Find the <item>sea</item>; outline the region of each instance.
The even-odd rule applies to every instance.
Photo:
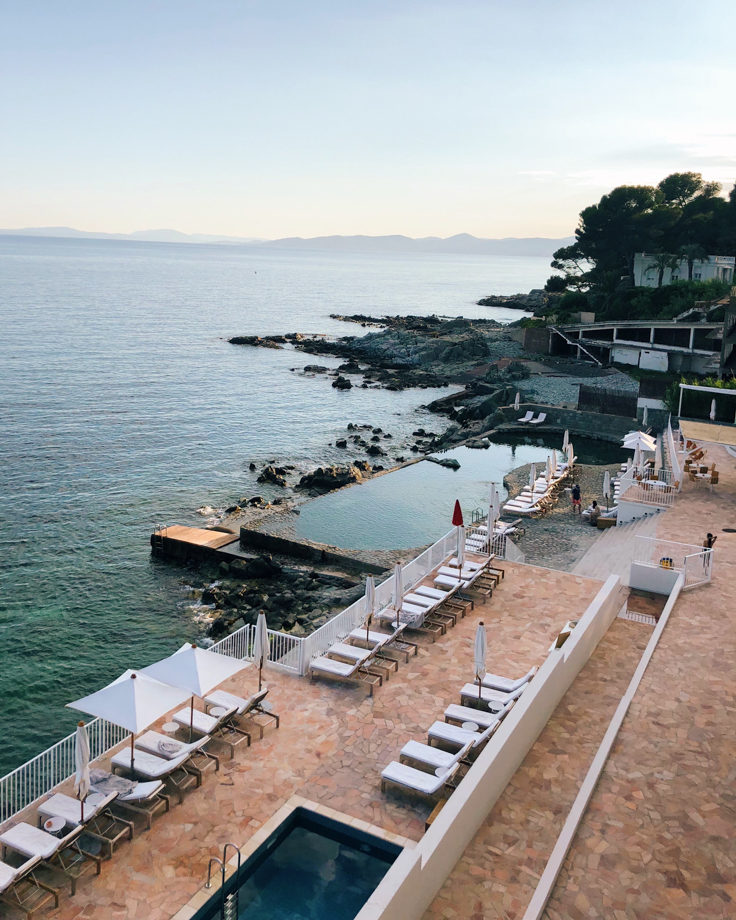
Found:
[[[510,294],[543,286],[550,264],[543,258],[271,250],[258,247],[0,236],[0,695],[0,776],[15,768],[71,732],[79,715],[64,705],[99,688],[129,667],[142,667],[202,634],[190,598],[196,573],[153,559],[148,542],[153,528],[164,523],[202,524],[199,507],[223,508],[262,491],[248,465],[275,459],[306,469],[341,456],[330,446],[350,422],[377,425],[397,436],[438,423],[420,407],[445,391],[333,390],[326,375],[306,376],[300,370],[315,358],[295,351],[236,347],[226,341],[232,335],[298,332],[361,335],[370,330],[329,318],[331,314],[411,314],[519,319],[519,311],[478,307],[474,302],[486,294]],[[335,367],[340,361],[320,356],[318,363]]]

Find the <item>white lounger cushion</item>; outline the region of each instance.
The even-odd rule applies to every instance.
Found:
[[[27,823],[21,822],[0,835],[0,843],[28,857],[37,857],[41,859],[48,859],[55,854],[66,838],[59,838]],[[72,831],[72,835],[76,836],[79,832]]]
[[[506,692],[483,686],[480,689],[480,698],[479,695],[479,688],[477,683],[466,683],[461,690],[461,698],[469,698],[480,699],[484,702],[490,701],[505,704],[517,698],[522,693],[525,688],[525,684],[512,692]]]
[[[17,868],[9,866],[8,863],[0,862],[0,893],[10,887],[19,875],[23,872],[27,871],[27,864]]]
[[[447,774],[440,777],[416,769],[393,760],[382,772],[382,778],[408,788],[430,795],[435,793],[444,785]]]
[[[193,730],[202,735],[210,735],[217,730],[224,721],[236,713],[236,709],[234,708],[228,711],[220,717],[216,718],[200,710],[194,709],[186,708],[181,710],[173,715],[173,720],[184,727],[188,728],[192,726]]]
[[[482,728],[487,728],[494,724],[498,717],[503,711],[505,707],[501,706],[497,703],[491,703],[492,707],[497,711],[493,712],[482,710],[478,710],[468,707],[456,704],[450,704],[446,709],[444,714],[446,718],[462,722],[473,722],[477,724]]]
[[[338,656],[342,658],[346,658],[357,663],[362,663],[373,655],[373,650],[367,649],[362,649],[355,646],[344,643],[336,643],[327,650],[326,656]]]
[[[405,596],[404,600],[414,605],[427,609],[435,605],[435,601],[434,600],[427,597],[428,596],[414,593],[410,593]]]
[[[164,777],[180,768],[190,758],[190,752],[185,753],[174,759],[168,760],[143,750],[136,749],[133,766],[135,772],[150,779],[157,779]],[[127,747],[114,755],[111,760],[112,764],[131,770],[131,750]]]
[[[532,419],[534,415],[534,411],[527,411],[524,417],[517,419],[517,422],[522,423],[528,422]]]
[[[418,593],[434,599],[443,601],[452,596],[453,592],[451,591],[443,591],[426,586],[419,586],[414,590]]]
[[[545,421],[546,417],[546,413],[540,413],[538,417],[536,419],[532,419],[530,420],[530,424],[539,424]]]
[[[343,677],[349,677],[354,675],[359,669],[359,664],[352,664],[321,656],[311,661],[310,665],[310,669],[315,671],[327,673]]]
[[[145,801],[158,793],[164,788],[164,784],[159,779],[147,782],[141,782],[137,783],[135,789],[126,795],[119,797],[118,801],[128,802]]]
[[[466,568],[459,571],[457,568],[453,568],[449,566],[441,566],[438,571],[439,575],[446,576],[451,578],[460,579],[464,581],[469,581],[474,580],[482,571],[482,569],[472,571]]]
[[[463,747],[469,744],[475,747],[487,740],[493,732],[500,721],[500,715],[498,714],[482,732],[473,732],[445,722],[435,721],[428,731],[428,737],[459,745]]]
[[[466,583],[457,579],[444,575],[437,575],[434,579],[434,585],[441,585],[448,588],[456,589],[460,587],[466,587]]]
[[[483,686],[493,689],[500,690],[509,693],[513,692],[524,686],[536,673],[537,668],[533,667],[522,677],[516,680],[513,680],[493,674],[486,674],[482,681]]]
[[[405,623],[391,633],[386,633],[378,632],[359,627],[353,629],[350,633],[350,637],[356,639],[371,643],[374,649],[376,646],[381,647],[393,640],[398,639],[405,628]]]
[[[470,572],[475,572],[484,568],[489,564],[488,562],[482,563],[478,563],[465,559],[463,567],[464,569]],[[451,558],[448,563],[448,567],[456,569],[458,562],[457,558]],[[443,566],[440,570],[441,573],[444,568]]]
[[[38,807],[38,813],[49,817],[62,817],[73,827],[88,821],[101,811],[118,796],[113,792],[92,806],[88,800],[84,802],[83,811],[79,800],[62,793],[56,793],[49,799],[41,803]]]
[[[435,769],[439,768],[450,769],[465,753],[471,742],[466,742],[464,747],[458,753],[453,754],[417,741],[411,740],[405,744],[400,754],[428,765]]]
[[[210,705],[234,710],[237,715],[241,715],[263,699],[268,694],[268,689],[266,688],[253,694],[246,700],[224,690],[216,690],[207,695],[204,699]]]
[[[186,743],[153,731],[148,731],[135,740],[135,746],[137,750],[145,751],[165,760],[172,760],[177,759],[184,755],[190,755],[204,746],[209,739],[205,736],[194,742]],[[136,762],[139,757],[136,753]]]

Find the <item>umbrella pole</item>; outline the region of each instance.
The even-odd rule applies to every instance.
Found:
[[[135,771],[134,770],[134,737],[136,736],[132,732],[130,737],[131,743],[131,772]]]
[[[262,662],[259,666],[259,687],[258,689],[260,693],[262,686]]]
[[[479,701],[481,700],[481,696],[482,682],[480,676],[478,676],[478,697]]]
[[[193,720],[194,702],[194,698],[192,695],[190,706],[190,730],[189,743],[193,742],[192,741],[193,731]]]

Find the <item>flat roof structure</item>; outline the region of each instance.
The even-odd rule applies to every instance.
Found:
[[[680,429],[685,438],[693,441],[704,442],[716,445],[736,447],[736,426],[726,426],[703,422],[697,422],[680,420]]]

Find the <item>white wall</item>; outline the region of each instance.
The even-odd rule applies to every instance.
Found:
[[[665,372],[668,372],[668,356],[667,352],[644,349],[640,351],[639,363],[639,367],[643,369]]]
[[[673,569],[666,569],[662,567],[632,562],[629,577],[629,587],[659,594],[670,595],[680,573]]]
[[[562,648],[550,653],[529,687],[469,771],[415,849],[401,854],[357,916],[356,920],[420,920],[469,843],[529,751],[567,690],[615,618],[621,606],[620,579],[613,574],[601,588]]]
[[[612,362],[638,366],[639,360],[639,350],[640,349],[617,345],[612,350]]]

